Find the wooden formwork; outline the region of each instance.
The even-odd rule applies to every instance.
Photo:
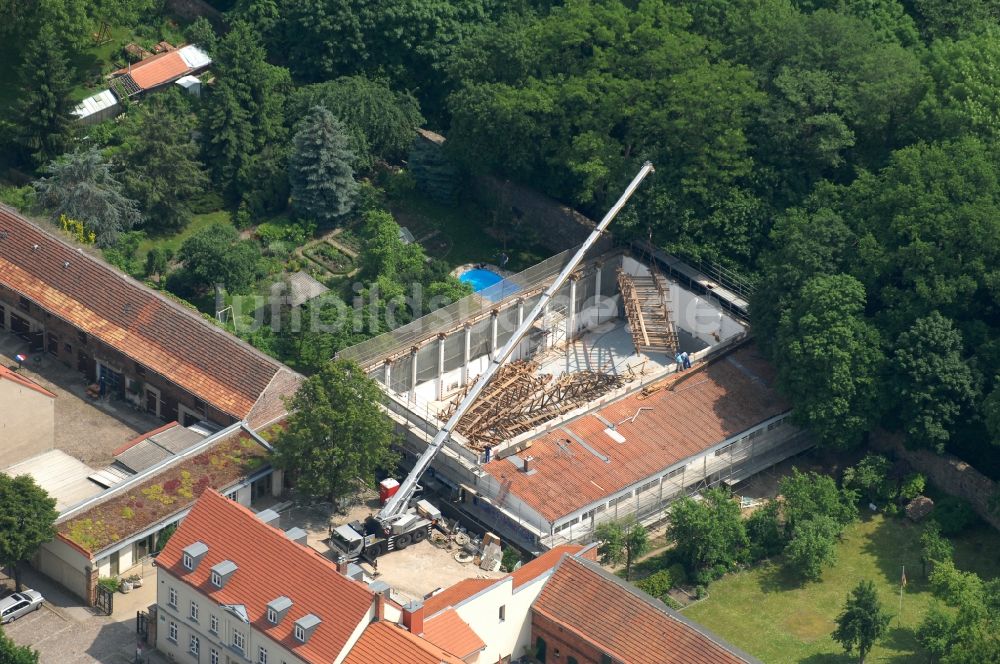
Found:
[[[490,383],[458,423],[456,430],[464,436],[475,450],[498,445],[588,402],[623,384],[627,377],[596,371],[579,371],[565,374],[556,379],[550,374],[538,374],[538,363],[531,361],[516,361],[500,368]],[[450,417],[469,390],[467,385],[440,414],[442,419]]]
[[[670,293],[669,282],[661,275],[655,273],[648,276],[632,276],[619,269],[617,277],[627,319],[629,324],[634,344],[638,352],[659,352],[672,355],[678,351],[678,339],[675,326],[670,314]]]

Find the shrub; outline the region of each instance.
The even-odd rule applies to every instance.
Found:
[[[661,599],[667,595],[671,588],[675,585],[674,580],[669,570],[665,569],[661,569],[653,574],[635,583],[637,587],[653,597]]]
[[[932,518],[939,524],[941,533],[948,536],[956,535],[974,524],[978,518],[969,503],[959,498],[952,496],[946,496],[937,502],[932,513]]]
[[[520,561],[521,563],[521,557],[518,551],[512,547],[508,547],[503,550],[501,565],[506,571],[511,572]]]
[[[98,586],[103,589],[109,592],[113,592],[117,591],[119,586],[119,580],[113,577],[101,577],[98,581]]]
[[[926,482],[925,478],[922,474],[914,473],[907,476],[903,481],[900,486],[899,494],[902,499],[909,501],[922,494],[925,488]]]
[[[12,207],[20,211],[26,211],[33,206],[35,199],[35,191],[32,186],[28,185],[21,187],[9,187],[11,186],[0,187],[0,202]]]
[[[668,567],[668,571],[675,586],[683,585],[687,583],[688,580],[686,572],[683,566],[679,563],[674,563]]]

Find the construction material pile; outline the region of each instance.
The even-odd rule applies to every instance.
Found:
[[[567,373],[556,379],[552,374],[538,374],[539,365],[532,361],[517,361],[501,367],[493,378],[456,426],[456,431],[462,434],[474,449],[481,450],[488,446],[496,446],[561,415],[585,404],[624,384],[625,376],[590,370]],[[467,387],[441,412],[441,418],[446,420],[455,410],[468,391]]]

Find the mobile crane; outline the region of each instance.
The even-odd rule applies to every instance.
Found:
[[[358,521],[330,528],[330,542],[340,560],[356,560],[360,557],[372,560],[389,551],[404,548],[429,536],[433,521],[411,509],[410,502],[418,490],[418,482],[442,448],[453,430],[497,371],[511,355],[523,337],[541,314],[554,295],[578,266],[590,248],[604,232],[642,182],[655,168],[647,160],[620,197],[547,289],[504,346],[500,349],[452,414],[417,460],[412,470],[377,514],[368,517],[363,524]]]

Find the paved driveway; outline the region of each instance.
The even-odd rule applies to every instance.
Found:
[[[84,606],[80,600],[35,571],[26,568],[22,572],[22,580],[25,585],[41,592],[47,600],[41,609],[4,626],[3,631],[19,645],[28,645],[40,652],[40,664],[134,664],[136,657],[135,609],[132,602],[125,601],[133,597],[116,594],[116,601],[122,600],[113,616],[103,616]],[[167,661],[157,653],[150,653],[143,648],[143,662],[158,663]]]

